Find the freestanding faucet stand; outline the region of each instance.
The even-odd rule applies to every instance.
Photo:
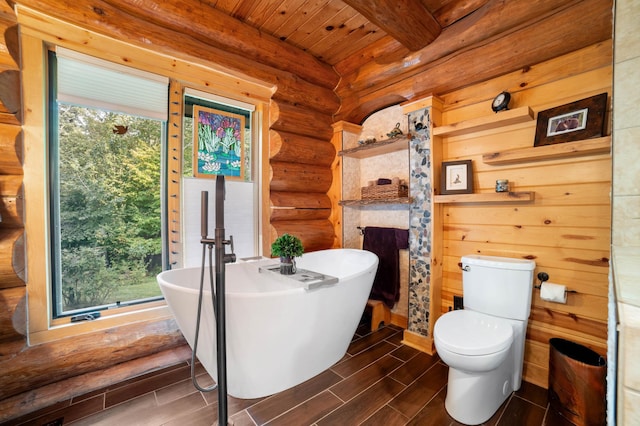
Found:
[[[202,268],[195,341],[192,359],[192,380],[197,389],[203,391],[211,391],[218,388],[218,425],[228,425],[227,400],[226,341],[225,283],[225,263],[235,262],[236,257],[233,251],[233,237],[225,241],[224,216],[224,208],[225,186],[224,176],[218,175],[216,181],[216,207],[215,218],[216,224],[214,240],[208,237],[208,191],[201,191],[201,241],[203,245]],[[205,252],[207,247],[209,251],[209,266],[212,295],[212,300],[216,322],[217,368],[217,385],[209,388],[202,388],[197,384],[193,366],[196,354],[199,334],[200,318],[205,270]],[[211,248],[215,246],[215,293],[213,289],[211,271]],[[231,245],[231,254],[225,254],[225,245]]]
[[[216,181],[216,226],[215,230],[216,276],[217,312],[218,312],[216,324],[217,349],[218,401],[218,425],[227,425],[227,387],[226,354],[226,336],[225,289],[225,277],[226,263],[235,262],[236,258],[233,252],[233,239],[225,240],[224,215],[225,181],[223,175],[218,175]],[[224,246],[227,244],[231,244],[232,253],[227,255]]]

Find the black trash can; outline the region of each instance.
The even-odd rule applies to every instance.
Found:
[[[576,425],[600,426],[606,424],[606,362],[604,358],[594,351],[582,345],[560,338],[550,338],[549,375],[548,391],[550,408]]]

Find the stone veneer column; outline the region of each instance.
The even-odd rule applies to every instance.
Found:
[[[409,295],[408,330],[424,336],[429,336],[430,278],[431,250],[431,210],[432,200],[431,172],[431,126],[430,107],[407,113],[410,131],[412,135],[409,152],[410,174],[410,195],[413,199],[409,212],[409,260],[410,274]]]
[[[403,343],[430,354],[435,352],[432,335],[435,320],[440,316],[441,306],[442,266],[442,212],[441,205],[433,203],[434,187],[437,187],[439,180],[433,169],[440,164],[442,157],[442,147],[440,137],[433,136],[432,131],[435,123],[441,123],[442,100],[434,96],[402,105],[403,111],[407,116],[409,132],[412,136],[409,148],[409,162],[410,172],[409,176],[410,195],[413,199],[409,212],[409,293],[408,326],[404,333]]]

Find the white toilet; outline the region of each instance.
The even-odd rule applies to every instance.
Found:
[[[470,255],[462,257],[463,283],[463,309],[449,312],[441,316],[436,322],[434,330],[434,343],[439,356],[449,367],[448,385],[445,406],[448,413],[458,422],[470,425],[480,424],[490,419],[510,394],[520,388],[523,364],[526,329],[530,312],[535,262],[528,260],[488,256]]]

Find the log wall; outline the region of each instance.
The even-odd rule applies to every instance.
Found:
[[[300,234],[307,251],[333,247],[335,242],[334,228],[330,220],[331,204],[326,193],[332,182],[331,166],[336,153],[330,141],[332,116],[339,107],[338,99],[332,89],[339,82],[336,72],[311,56],[263,34],[258,36],[242,24],[230,39],[209,32],[215,19],[225,19],[223,27],[228,28],[229,20],[204,3],[200,5],[205,21],[193,21],[193,15],[184,15],[192,6],[175,8],[179,2],[147,2],[147,8],[126,0],[91,1],[91,7],[81,4],[62,4],[53,0],[24,0],[16,3],[31,8],[28,13],[23,8],[21,18],[29,22],[29,37],[44,37],[55,44],[58,36],[82,50],[169,76],[224,95],[250,98],[257,93],[246,88],[272,85],[270,105],[258,109],[264,113],[265,156],[267,175],[265,199],[270,207],[264,210],[267,222],[264,227],[263,250],[268,255],[272,239],[285,232]],[[0,75],[0,213],[4,219],[0,226],[0,342],[0,373],[3,377],[0,400],[15,401],[25,394],[25,401],[13,406],[14,412],[3,412],[0,421],[23,410],[36,409],[38,404],[26,392],[38,386],[43,386],[183,344],[184,340],[172,319],[141,315],[130,324],[111,329],[102,329],[89,323],[80,325],[82,338],[64,337],[69,334],[55,330],[56,338],[28,347],[25,298],[27,287],[41,295],[45,293],[42,273],[25,286],[25,270],[23,202],[32,208],[44,207],[44,201],[24,200],[22,185],[22,145],[20,90],[18,60],[0,57],[0,69],[7,66],[9,72]],[[143,57],[133,55],[135,49],[125,46],[119,51],[108,45],[108,38],[177,58],[169,67],[148,55]],[[199,70],[198,66],[224,71],[225,75],[238,75],[238,84],[223,84]],[[55,20],[76,25],[102,35],[63,33],[70,30]],[[44,254],[47,249],[45,241],[36,245],[32,239],[30,252]],[[10,41],[18,40],[16,31],[6,30],[5,37]],[[48,321],[44,310],[37,315],[39,324]],[[17,45],[7,47],[4,52],[18,52]],[[16,21],[12,10],[7,7],[6,15]],[[44,354],[57,354],[44,363]],[[177,26],[175,19],[191,24]],[[264,98],[257,97],[256,102],[264,102]]]
[[[327,194],[332,185],[333,173],[331,166],[336,153],[331,141],[333,135],[332,126],[332,115],[330,111],[320,112],[301,105],[296,105],[281,99],[276,92],[270,106],[270,146],[269,159],[270,173],[269,177],[270,199],[269,208],[271,220],[266,240],[271,241],[285,233],[299,236],[306,251],[312,251],[335,247],[336,231],[330,218],[331,212],[331,203]],[[264,247],[264,254],[269,255],[269,247]]]
[[[11,9],[4,2],[0,6],[0,71],[0,349],[0,364],[7,356],[22,350],[26,345],[26,330],[27,324],[26,305],[24,222],[23,171],[23,147],[21,125],[19,54],[19,45],[17,36],[17,21]],[[0,376],[4,375],[0,369]]]
[[[236,74],[250,80],[271,83],[274,87],[268,122],[270,130],[306,137],[302,141],[313,141],[330,144],[332,116],[339,109],[339,100],[333,90],[340,78],[332,68],[306,53],[283,43],[279,40],[232,19],[206,3],[193,4],[185,1],[162,2],[151,0],[92,0],[90,9],[79,5],[60,5],[56,0],[19,0],[19,4],[45,12],[50,15],[120,40],[127,40],[136,45]],[[320,249],[332,247],[336,235],[327,233],[327,227],[310,226],[305,234],[306,248]],[[266,195],[265,212],[271,212],[271,193],[286,192],[293,198],[306,192],[321,194],[322,186],[310,187],[303,191],[295,188],[280,190],[277,181]],[[264,230],[263,247],[264,254],[269,255],[271,242],[283,232],[293,231],[289,224],[270,225]],[[292,166],[287,172],[287,180],[308,182],[309,176]],[[289,221],[295,220],[298,228],[303,228],[309,212],[303,208],[299,213],[290,212]],[[319,166],[326,169],[325,179],[331,179],[331,167]],[[297,204],[285,206],[297,210]],[[301,163],[293,158],[292,164]]]

